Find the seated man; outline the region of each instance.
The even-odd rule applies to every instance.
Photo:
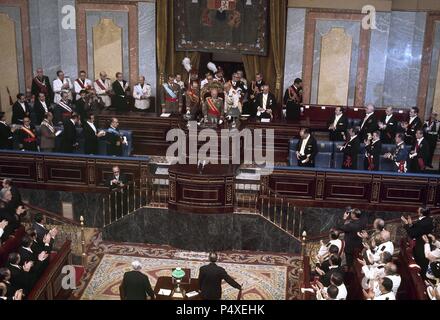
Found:
[[[256,95],[255,102],[257,117],[261,119],[262,118],[266,118],[273,119],[273,113],[276,106],[276,99],[273,93],[270,92],[270,88],[269,85],[265,85],[263,86],[262,87],[262,92]]]
[[[114,166],[112,169],[113,175],[107,180],[107,184],[109,187],[111,189],[123,187],[127,184],[127,179],[125,175],[121,174],[120,169],[118,166]]]
[[[199,271],[199,282],[201,294],[202,298],[206,300],[220,300],[222,295],[222,290],[221,285],[223,280],[224,280],[233,287],[241,291],[242,287],[237,282],[228,275],[224,268],[217,266],[216,262],[218,258],[217,254],[213,252],[209,254],[209,258],[210,264],[201,267]]]
[[[318,152],[317,142],[310,132],[310,129],[305,128],[300,131],[300,139],[297,145],[297,149],[296,154],[298,161],[298,166],[303,167],[315,167],[315,158]]]
[[[395,141],[396,145],[395,149],[391,152],[384,155],[385,158],[390,160],[393,161],[395,168],[396,172],[400,173],[404,173],[407,172],[407,166],[408,152],[404,142],[404,135],[401,133],[397,133],[395,136]]]
[[[129,271],[124,274],[122,283],[120,288],[121,292],[121,300],[147,300],[147,295],[154,299],[155,295],[150,283],[148,276],[141,272],[142,266],[139,261],[133,261],[132,264],[133,270]]]

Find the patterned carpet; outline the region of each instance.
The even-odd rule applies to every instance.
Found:
[[[90,300],[119,300],[119,288],[124,272],[130,270],[132,261],[137,260],[143,264],[143,272],[148,275],[153,288],[158,278],[164,276],[170,276],[171,270],[176,267],[190,268],[192,278],[197,278],[199,268],[206,263],[208,254],[206,253],[177,250],[166,246],[130,244],[116,244],[100,241],[98,236],[89,250],[87,272],[80,285],[73,294],[73,299]],[[243,284],[243,300],[292,300],[298,296],[298,281],[301,262],[299,257],[279,254],[252,253],[237,251],[219,253],[219,263],[238,283]],[[233,300],[237,298],[238,291],[224,283],[223,288],[223,300]]]

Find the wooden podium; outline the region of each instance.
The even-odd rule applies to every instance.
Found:
[[[169,198],[168,205],[169,209],[178,212],[187,213],[210,214],[225,214],[234,212],[234,185],[235,167],[230,165],[206,165],[203,170],[196,165],[174,165],[169,168]]]

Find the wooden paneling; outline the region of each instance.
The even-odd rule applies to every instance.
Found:
[[[344,207],[350,205],[355,207],[366,208],[373,210],[383,210],[396,211],[411,210],[421,206],[440,206],[440,175],[415,175],[411,174],[399,175],[391,173],[377,173],[361,172],[351,173],[346,171],[332,170],[305,170],[298,168],[277,168],[269,178],[262,180],[264,184],[261,189],[268,196],[269,188],[279,195],[296,201],[297,206],[326,207]]]
[[[39,188],[64,191],[76,191],[99,192],[108,190],[106,183],[107,178],[112,174],[112,167],[116,165],[120,166],[121,172],[127,176],[128,180],[137,182],[146,177],[148,170],[148,158],[123,158],[76,156],[60,155],[56,154],[52,155],[43,155],[36,153],[27,153],[4,150],[0,152],[0,176],[4,178],[12,178],[19,187]]]

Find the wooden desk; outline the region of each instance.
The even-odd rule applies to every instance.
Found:
[[[169,209],[179,212],[186,213],[215,214],[234,213],[234,180],[235,170],[233,166],[223,165],[209,165],[204,168],[203,172],[200,173],[197,165],[175,165],[170,167],[169,172],[169,199],[168,203]]]
[[[157,281],[154,291],[154,292],[156,296],[156,300],[202,300],[201,296],[199,295],[189,298],[187,297],[183,299],[179,298],[175,298],[164,296],[158,294],[161,288],[162,289],[174,290],[173,278],[171,277],[160,277]],[[187,283],[183,283],[179,286],[187,293],[194,291],[198,291],[199,289],[199,280],[197,279],[191,279],[189,284]]]

